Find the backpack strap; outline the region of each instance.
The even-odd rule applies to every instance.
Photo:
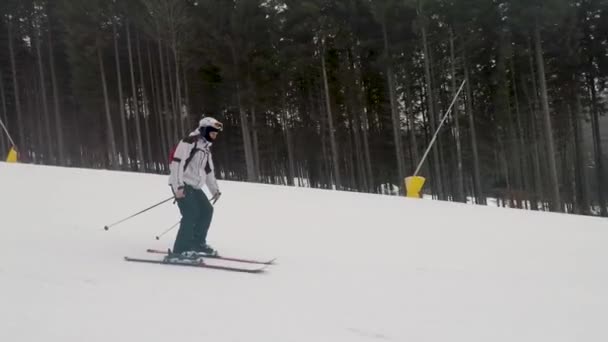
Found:
[[[195,143],[195,145],[198,140],[198,136],[188,136],[180,140],[178,144],[174,146],[170,153],[170,159],[171,163],[175,162],[180,163],[182,162],[182,159],[174,156],[176,150],[180,142],[190,143],[189,144]],[[191,157],[187,158],[190,159]]]
[[[196,153],[200,151],[201,152],[205,153],[206,151],[202,149],[198,148],[198,136],[194,136],[192,137],[188,137],[189,140],[184,139],[184,141],[192,143],[192,140],[195,144],[194,148],[191,151],[189,156],[186,160],[184,164],[184,172]]]

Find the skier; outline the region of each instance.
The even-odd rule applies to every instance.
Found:
[[[182,217],[179,230],[172,250],[171,257],[186,258],[196,258],[202,254],[217,255],[217,251],[207,244],[207,235],[213,215],[213,207],[211,202],[217,200],[221,194],[214,173],[214,168],[210,148],[212,144],[216,139],[219,132],[223,130],[223,124],[211,117],[204,117],[199,123],[197,129],[188,136],[180,141],[170,156],[170,170],[169,183],[176,199]],[[205,184],[208,188],[212,196],[209,200],[202,189]]]

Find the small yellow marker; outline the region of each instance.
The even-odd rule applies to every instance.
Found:
[[[6,162],[11,163],[17,163],[18,161],[18,154],[14,146],[10,149],[8,156],[6,160]]]
[[[405,178],[405,184],[407,191],[407,197],[412,198],[421,198],[421,197],[420,193],[423,187],[426,180],[424,177],[416,176],[413,176]]]

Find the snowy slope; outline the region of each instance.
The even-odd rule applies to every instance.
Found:
[[[9,164],[0,163],[0,341],[148,341],[284,341],[417,341],[608,341],[608,222],[603,219],[531,212],[381,196],[226,182],[220,184],[224,195],[218,203],[209,241],[224,254],[258,258],[279,257],[278,264],[262,275],[236,274],[200,269],[123,262],[124,255],[153,257],[145,249],[171,247],[175,231],[158,241],[153,238],[178,220],[178,209],[169,203],[107,232],[101,227],[170,196],[165,176]]]

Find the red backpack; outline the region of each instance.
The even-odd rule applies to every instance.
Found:
[[[170,151],[168,161],[169,165],[170,164],[174,161],[174,158],[175,152],[179,144],[180,143],[176,144],[175,144]]]

